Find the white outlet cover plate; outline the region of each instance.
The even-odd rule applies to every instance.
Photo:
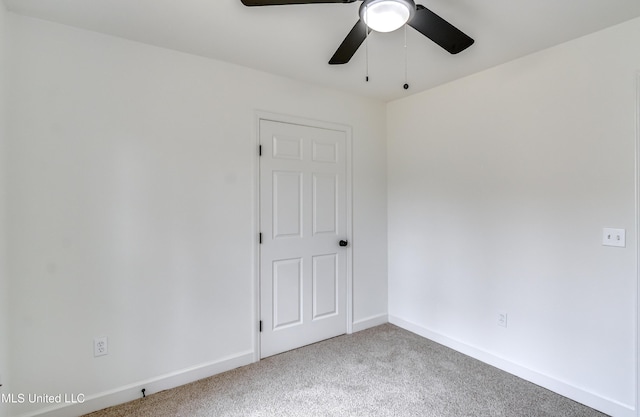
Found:
[[[106,336],[101,336],[103,337],[98,337],[94,338],[94,357],[103,356],[108,354],[108,340]]]
[[[497,314],[497,322],[498,326],[507,328],[508,323],[508,316],[507,312],[503,311],[498,311]]]
[[[602,245],[607,246],[621,247],[625,247],[626,245],[625,229],[603,228],[603,238]]]

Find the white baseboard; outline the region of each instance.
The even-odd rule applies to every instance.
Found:
[[[366,318],[353,323],[353,331],[356,332],[388,322],[500,369],[590,407],[615,417],[634,417],[638,415],[633,407],[595,394],[496,356],[483,350],[451,338],[395,316],[383,314]],[[247,351],[215,361],[111,390],[86,397],[83,403],[56,406],[25,414],[20,417],[67,417],[71,415],[81,415],[140,398],[142,388],[145,388],[148,395],[173,388],[253,363],[254,351]]]
[[[141,397],[141,391],[144,387],[146,395],[148,395],[183,385],[246,365],[253,363],[254,351],[246,351],[215,361],[135,383],[108,391],[88,396],[80,403],[54,406],[23,415],[20,417],[64,417],[81,415],[131,401]]]
[[[388,314],[381,314],[379,315],[371,316],[354,322],[352,326],[352,331],[355,333],[369,328],[388,323]]]
[[[514,375],[592,408],[615,417],[634,417],[638,415],[634,407],[616,401],[585,390],[565,382],[509,361],[483,350],[451,338],[395,316],[389,314],[389,322],[397,326],[443,345]]]

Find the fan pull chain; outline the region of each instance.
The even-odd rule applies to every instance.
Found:
[[[407,37],[407,24],[405,24],[404,27],[404,42],[405,62],[405,82],[403,86],[403,87],[406,91],[409,87],[408,80],[408,58]]]
[[[365,42],[366,64],[366,76],[365,78],[366,82],[369,82],[369,59],[368,36],[369,32],[368,27],[365,22]],[[365,5],[365,12],[366,20],[369,21],[368,12],[368,5]]]

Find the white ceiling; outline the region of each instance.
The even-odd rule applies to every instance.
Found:
[[[411,28],[407,29],[409,91],[402,89],[405,80],[404,29],[388,34],[371,33],[368,50],[370,82],[365,82],[366,56],[364,44],[347,65],[331,66],[326,63],[357,20],[359,3],[245,7],[240,0],[4,0],[10,11],[141,42],[234,63],[289,77],[388,101],[431,88],[438,85],[640,16],[640,0],[417,0],[476,40],[474,45],[457,55],[451,55]],[[636,47],[637,40],[629,40],[628,47]]]

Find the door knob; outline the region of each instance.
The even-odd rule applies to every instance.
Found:
[[[339,242],[339,246],[344,247],[346,247],[348,245],[348,241],[346,240],[340,240]]]

